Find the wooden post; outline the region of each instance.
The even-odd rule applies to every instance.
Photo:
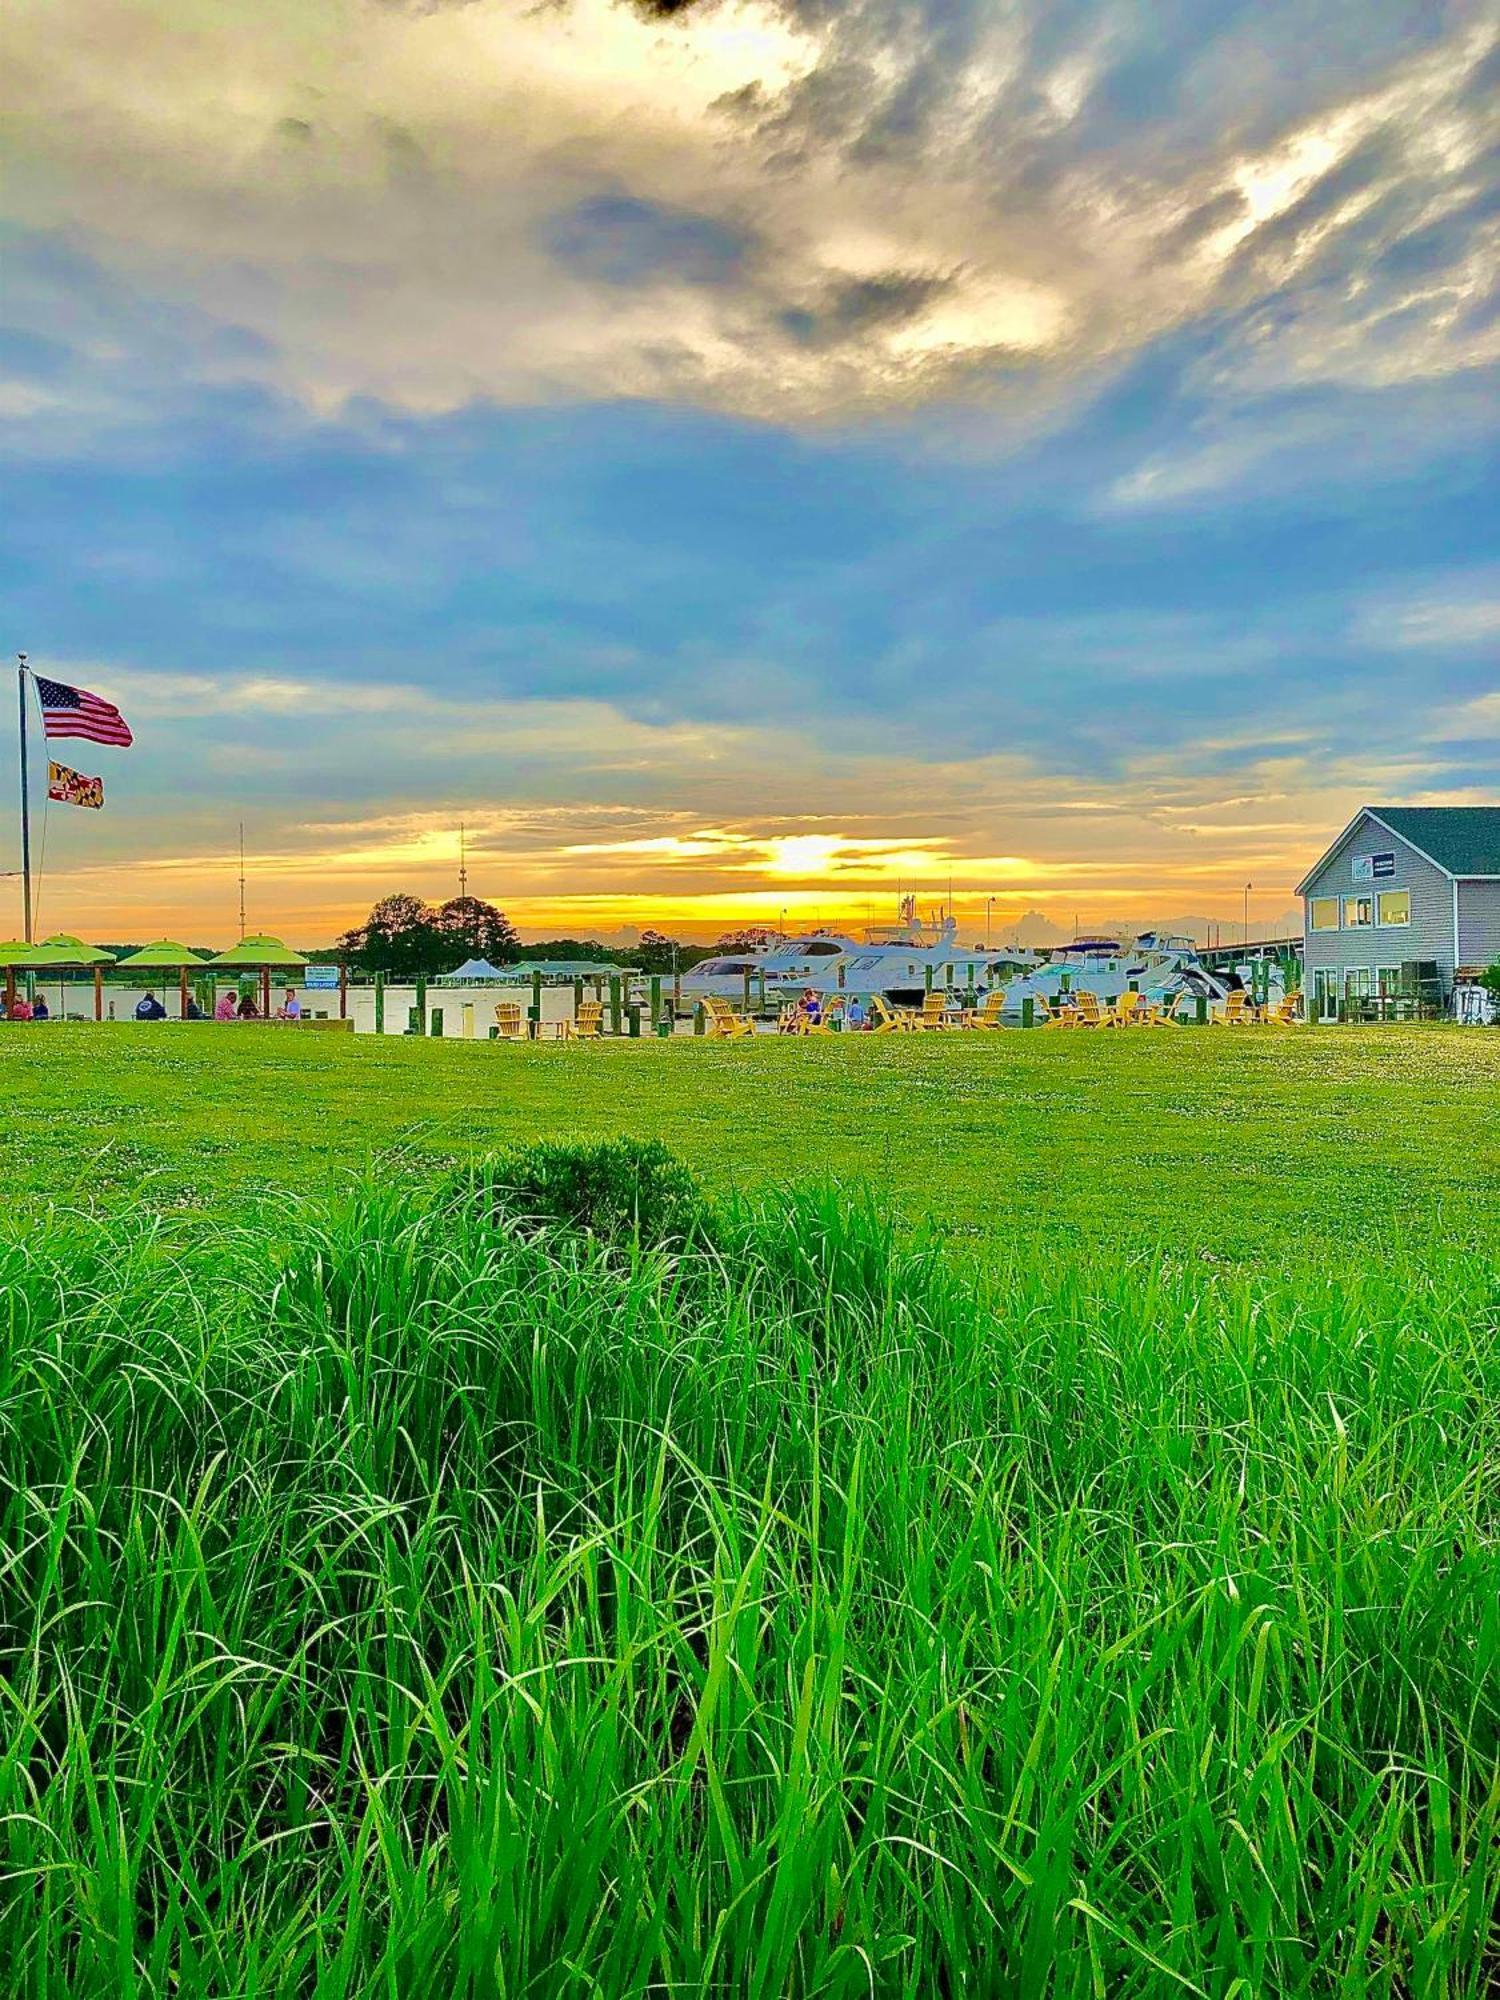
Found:
[[[263,1019],[269,1019],[271,1015],[271,975],[269,966],[261,968],[261,1013]]]
[[[1030,1028],[1034,1026],[1035,1020],[1035,1004],[1033,996],[1023,996],[1021,1007],[1021,1024],[1023,1028]]]
[[[1060,975],[1060,992],[1064,994],[1068,993],[1071,989],[1071,972],[1064,971]]]
[[[348,968],[346,963],[341,961],[339,965],[339,1016],[340,1020],[348,1018]]]
[[[572,986],[574,1005],[574,1016],[575,1022],[580,1012],[583,1000],[584,981],[580,975],[573,979]]]
[[[96,964],[93,969],[94,997],[94,1017],[97,1023],[103,1021],[103,980],[102,967]]]
[[[377,1035],[383,1034],[385,1022],[384,991],[384,974],[377,971],[374,977],[374,1030]]]
[[[1195,1024],[1201,1026],[1208,1026],[1208,1003],[1207,996],[1201,993],[1195,996]]]
[[[622,1031],[621,979],[618,973],[609,975],[609,1001],[612,1035],[618,1037]]]
[[[426,1005],[427,982],[425,975],[421,974],[416,976],[415,989],[415,1003],[416,1033],[420,1036],[425,1036],[427,1032]]]
[[[434,1037],[443,1038],[445,1017],[443,1008],[436,1007],[432,1010],[431,1023],[431,1032]]]
[[[925,991],[930,994],[933,989],[933,969],[930,962],[924,965],[924,971]]]
[[[748,1016],[750,1010],[751,986],[751,968],[747,965],[743,974],[742,1012]]]
[[[681,974],[680,969],[674,969],[673,980],[673,1008],[674,1016],[681,1009],[682,997]]]
[[[706,1034],[706,1010],[700,1001],[695,1008],[693,1020],[693,1034],[699,1038]]]
[[[649,984],[649,1016],[653,1033],[661,1015],[661,975],[652,975]]]
[[[766,997],[765,976],[764,969],[759,969],[756,974],[757,982],[757,1013],[763,1017],[766,1011]]]
[[[16,983],[15,968],[8,965],[5,969],[5,1000],[7,1019],[12,1018],[16,997]]]
[[[540,1039],[542,1018],[542,975],[539,970],[532,973],[531,1011],[530,1018],[533,1024],[532,1039]]]
[[[189,975],[188,968],[185,963],[179,968],[180,976],[180,1017],[186,1021],[189,996]]]

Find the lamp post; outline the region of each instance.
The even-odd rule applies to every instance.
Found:
[[[1243,946],[1248,950],[1249,910],[1249,899],[1253,884],[1247,882],[1244,888]]]
[[[990,950],[991,938],[991,924],[993,907],[996,900],[995,896],[991,895],[986,900],[986,911],[985,944],[986,951]]]

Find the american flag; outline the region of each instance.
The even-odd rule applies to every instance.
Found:
[[[133,734],[116,706],[90,692],[34,675],[47,737],[82,737],[97,743],[126,747],[133,743]]]

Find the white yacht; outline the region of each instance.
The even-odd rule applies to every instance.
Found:
[[[763,987],[768,1000],[774,995],[784,997],[783,988],[794,985],[799,993],[807,984],[821,985],[820,971],[846,953],[860,948],[853,938],[832,931],[815,931],[755,948],[746,948],[704,959],[682,976],[681,990],[684,1006],[691,1006],[706,995],[742,1001],[748,980],[752,1000],[758,1000]]]
[[[1064,992],[1090,991],[1102,1002],[1112,1002],[1132,987],[1150,1000],[1169,1007],[1184,997],[1203,996],[1211,1002],[1223,1001],[1233,981],[1204,967],[1191,937],[1147,931],[1126,945],[1106,937],[1086,937],[1052,950],[1045,965],[1006,980],[1002,1019],[1020,1021],[1024,999],[1040,997],[1052,1006]]]
[[[870,926],[861,942],[831,932],[791,942],[762,961],[769,988],[780,998],[794,998],[809,987],[823,994],[840,991],[866,998],[878,994],[895,1006],[919,1006],[928,991],[943,990],[979,995],[1003,980],[1040,963],[1034,952],[961,942],[953,914],[939,909],[924,921],[918,915],[914,896],[903,897],[895,924]]]

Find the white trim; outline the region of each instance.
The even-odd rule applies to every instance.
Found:
[[[1461,961],[1459,948],[1460,932],[1459,879],[1454,877],[1452,887],[1453,931],[1453,951],[1455,971]]]
[[[1346,825],[1321,857],[1299,882],[1294,893],[1306,899],[1308,886],[1322,870],[1359,820],[1368,814],[1373,817],[1370,807],[1362,807]]]

